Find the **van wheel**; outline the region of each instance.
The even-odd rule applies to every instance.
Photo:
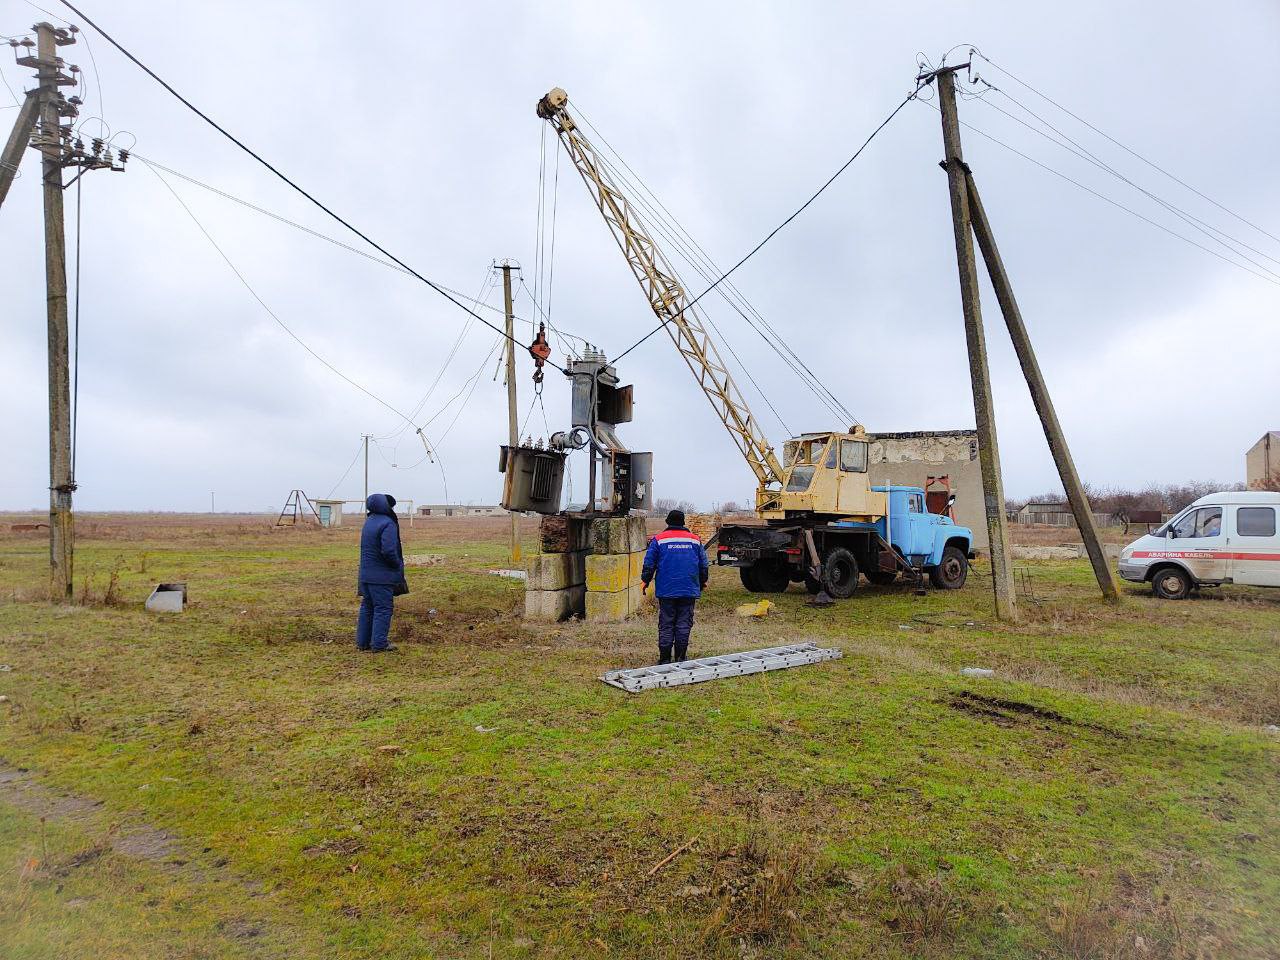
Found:
[[[1185,599],[1190,593],[1194,584],[1190,576],[1183,569],[1176,567],[1166,567],[1157,571],[1153,577],[1152,582],[1153,593],[1159,598],[1171,600]]]
[[[930,580],[935,588],[953,590],[962,588],[967,580],[968,566],[968,561],[965,553],[955,546],[946,546],[944,550],[939,564],[930,571]]]
[[[823,584],[830,595],[837,599],[846,599],[853,595],[858,585],[859,570],[855,555],[846,548],[836,547],[828,553],[823,564]]]

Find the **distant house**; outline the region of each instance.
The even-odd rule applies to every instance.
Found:
[[[1029,502],[1018,511],[1017,520],[1020,524],[1040,524],[1058,526],[1073,526],[1075,522],[1074,516],[1068,503],[1062,502]]]
[[[1280,431],[1268,431],[1246,454],[1246,485],[1249,490],[1280,491]]]
[[[507,511],[499,505],[449,504],[429,504],[418,507],[418,517],[478,517],[501,516],[507,515]]]

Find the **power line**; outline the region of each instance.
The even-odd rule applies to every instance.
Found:
[[[412,271],[387,259],[383,259],[314,229],[299,223],[189,175],[160,163],[135,151],[132,155],[160,170],[260,214],[375,263],[411,277]],[[466,298],[466,294],[441,284],[441,289],[460,298]],[[504,310],[481,303],[479,307],[501,314]]]
[[[635,178],[635,184],[613,164],[603,151],[597,150],[596,157],[602,167],[630,190],[631,196],[625,200],[631,216],[650,232],[659,236],[679,253],[704,282],[710,282],[720,271],[697,242],[586,117],[580,107],[574,114]],[[785,341],[731,284],[727,282],[716,291],[743,320],[782,360],[828,410],[838,419],[854,419],[815,376],[808,369]],[[767,394],[737,353],[732,342],[710,315],[703,318],[733,358],[741,372],[788,434],[792,431]],[[772,335],[773,340],[745,313],[737,301],[741,301]],[[672,265],[673,278],[687,291],[688,285]],[[665,213],[665,217],[644,199],[646,192]],[[733,290],[733,297],[725,291]]]
[[[972,52],[1048,103],[1070,116],[1131,155],[1229,215],[1273,240],[1280,242],[1280,238],[1218,202],[1156,163],[1122,143],[1091,123],[1012,73],[1001,64],[997,63],[973,47]]]
[[[1222,231],[1200,218],[1177,206],[1139,185],[1106,163],[1051,123],[1014,98],[997,88],[992,88],[1061,138],[1057,140],[1044,131],[1035,127],[991,101],[983,98],[978,98],[982,103],[1065,150],[1075,156],[1088,162],[1136,190],[1212,240],[1243,259],[1280,280],[1280,274],[1232,246],[1236,244],[1280,265],[1280,260]]]
[[[1013,153],[1025,160],[1115,207],[1174,237],[1262,280],[1280,286],[1280,282],[1262,273],[1256,271],[1192,239],[1093,189],[1048,165],[1026,154],[1007,143],[961,119],[960,124],[975,133]],[[930,109],[939,110],[936,105],[922,100]]]
[[[275,323],[319,362],[340,378],[393,413],[412,424],[412,420],[397,408],[345,374],[316,351],[297,334],[275,313],[256,291],[178,193],[159,171],[153,168],[147,160],[142,161],[168,190],[243,285]]]
[[[73,372],[70,473],[71,482],[75,483],[77,444],[79,400],[78,402],[80,323],[81,262],[81,212],[82,208],[81,195],[83,176],[76,177],[76,236],[75,259],[74,320],[74,336],[72,356]]]
[[[443,288],[411,267],[308,192],[192,103],[67,0],[59,0],[97,32],[108,42],[186,107],[295,191],[351,232],[459,308],[468,313],[503,337],[507,336],[504,331],[467,307]],[[510,337],[514,345],[528,349]]]
[[[575,115],[634,179],[634,183],[603,154],[599,155],[600,162],[620,181],[631,187],[635,203],[648,213],[658,230],[681,254],[706,283],[713,279],[722,271],[709,254],[588,118],[579,103]],[[743,319],[832,413],[838,418],[853,422],[858,420],[807,365],[781,335],[747,299],[731,281],[726,281],[716,289],[718,294]],[[772,407],[768,398],[743,367],[743,371],[764,400]],[[772,337],[767,336],[743,311],[743,307],[750,312]],[[646,193],[658,208],[654,209],[645,198]],[[731,344],[725,339],[726,346],[733,352]]]
[[[363,447],[363,438],[361,443],[357,445],[356,451],[352,459],[337,482],[333,486],[330,490],[325,499],[331,499],[334,493],[345,479],[359,458]]]
[[[872,141],[896,116],[906,104],[918,96],[919,88],[910,93],[872,132],[863,143],[819,189],[791,214],[770,232],[749,252],[683,308],[689,309],[730,276],[757,253],[766,244],[810,205],[855,161]],[[666,326],[674,318],[667,318],[621,353],[614,361],[620,360]]]

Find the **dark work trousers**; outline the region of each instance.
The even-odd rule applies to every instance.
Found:
[[[659,610],[658,629],[660,654],[671,653],[676,661],[685,659],[694,617],[697,597],[672,597],[670,598],[658,598]]]
[[[381,650],[387,648],[389,631],[393,612],[393,597],[394,585],[390,584],[371,583],[361,581],[359,585],[359,593],[362,600],[357,624],[356,645],[359,650]]]

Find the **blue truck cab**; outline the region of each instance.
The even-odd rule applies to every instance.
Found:
[[[942,564],[948,547],[952,547],[967,559],[972,558],[972,531],[968,528],[957,525],[950,516],[928,512],[925,507],[925,491],[922,487],[893,485],[889,486],[873,486],[873,491],[888,494],[888,515],[872,523],[837,522],[830,525],[835,527],[862,528],[873,529],[913,566],[931,570]]]
[[[919,486],[895,485],[872,487],[877,492],[887,493],[888,514],[872,523],[837,519],[722,525],[715,554],[717,564],[738,567],[743,584],[750,592],[784,592],[790,583],[803,583],[812,594],[824,589],[835,598],[852,597],[861,577],[876,585],[889,585],[901,578],[919,582],[925,575],[937,589],[960,589],[966,581],[973,550],[971,529],[956,524],[948,514],[928,512],[925,490]],[[819,561],[819,580],[813,576],[815,553]]]

